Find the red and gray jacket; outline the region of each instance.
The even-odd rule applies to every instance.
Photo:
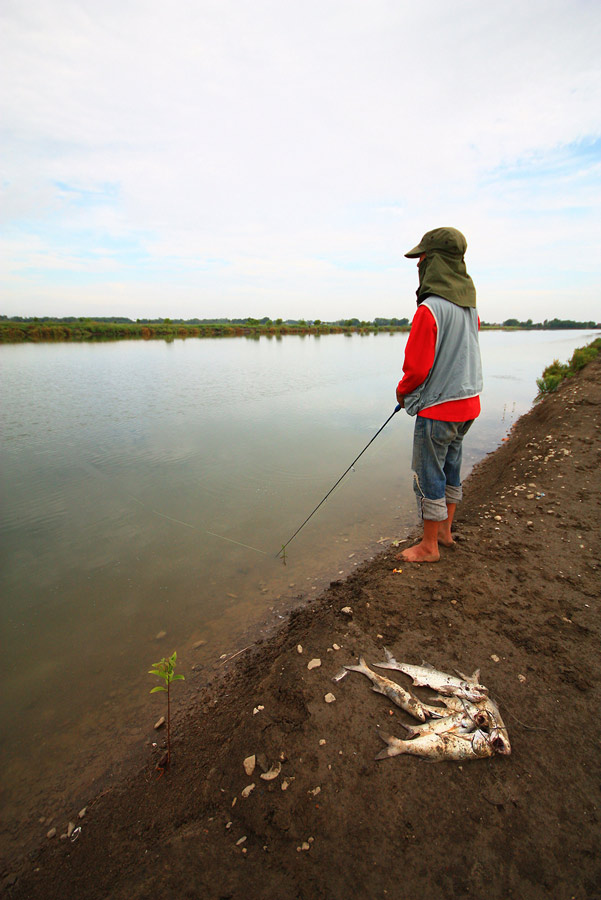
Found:
[[[476,309],[460,306],[437,296],[430,296],[420,304],[414,318],[405,351],[404,376],[397,389],[405,398],[404,406],[408,414],[450,421],[465,421],[475,418],[480,412],[480,393],[482,389],[482,374],[478,335],[479,321]]]

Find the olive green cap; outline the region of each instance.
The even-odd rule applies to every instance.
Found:
[[[467,242],[463,234],[455,228],[449,227],[440,227],[425,233],[418,245],[408,252],[403,255],[408,258],[416,258],[425,253],[445,253],[453,256],[462,258],[467,248]]]

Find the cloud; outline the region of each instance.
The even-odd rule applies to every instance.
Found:
[[[104,271],[103,298],[117,284],[128,283],[127,299],[115,288],[124,315],[156,314],[157,284],[167,291],[176,279],[180,315],[237,315],[254,312],[275,315],[337,316],[399,313],[412,305],[415,271],[402,257],[403,249],[436,224],[454,224],[468,234],[468,260],[486,293],[513,298],[517,307],[538,302],[536,294],[520,294],[519,282],[527,273],[560,315],[569,301],[556,289],[577,250],[586,288],[569,302],[572,315],[594,318],[588,295],[600,287],[598,215],[601,120],[600,17],[596,3],[558,0],[488,4],[467,0],[451,5],[433,0],[426,21],[412,3],[386,0],[290,4],[261,0],[249,5],[235,0],[176,0],[168,7],[155,1],[6,1],[3,10],[5,84],[2,117],[5,124],[2,216],[8,248],[21,247],[3,287],[11,313],[50,313],[55,289],[44,292],[44,253],[55,285],[62,269],[66,287],[88,258],[89,285]],[[90,292],[68,295],[75,314],[87,314]]]

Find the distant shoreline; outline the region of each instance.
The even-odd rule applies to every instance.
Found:
[[[284,335],[292,335],[367,334],[409,332],[410,326],[406,320],[401,323],[361,322],[353,320],[343,323],[263,321],[249,320],[245,322],[236,321],[191,323],[164,321],[154,322],[122,322],[87,319],[72,321],[13,321],[5,319],[0,322],[0,343],[81,342],[110,341],[127,339],[172,341],[176,339],[215,337],[280,337]],[[523,331],[542,331],[593,329],[601,329],[601,324],[586,323],[558,320],[549,323],[523,324],[482,324],[482,330]]]

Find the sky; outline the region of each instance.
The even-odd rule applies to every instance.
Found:
[[[432,0],[425,5],[396,0],[120,0],[4,0],[0,9],[0,313],[11,316],[252,317],[323,319],[412,316],[417,284],[416,262],[403,256],[428,230],[440,226],[458,227],[468,239],[466,265],[476,284],[482,320],[566,318],[601,320],[601,5],[598,0],[455,0]]]

